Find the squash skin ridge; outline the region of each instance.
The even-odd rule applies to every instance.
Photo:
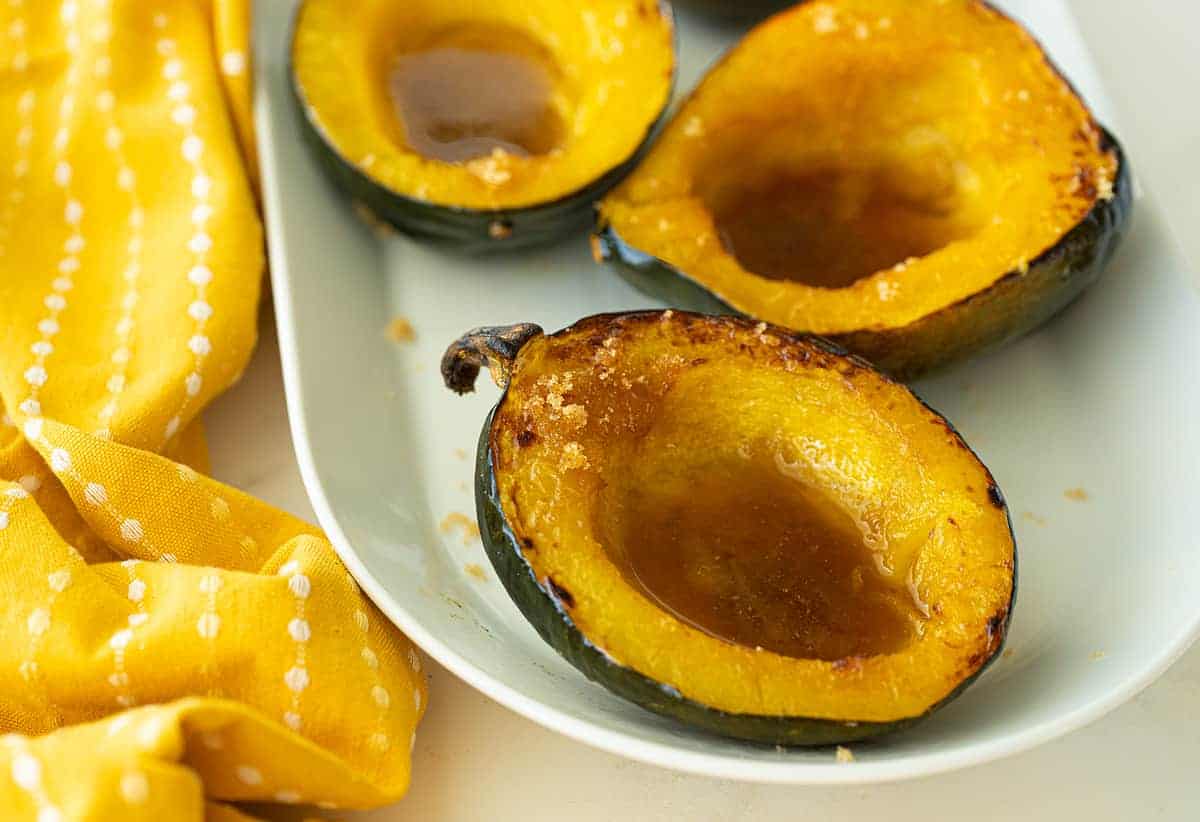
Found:
[[[1004,510],[1007,529],[1013,545],[1010,596],[994,630],[989,623],[987,656],[946,695],[918,715],[885,722],[859,722],[800,716],[734,713],[710,707],[683,695],[674,685],[657,681],[617,661],[579,629],[553,589],[552,580],[539,581],[503,511],[491,443],[493,421],[507,394],[507,386],[484,422],[476,457],[476,510],[484,548],[507,593],[542,639],[588,678],[643,708],[713,734],[769,745],[800,746],[825,746],[857,742],[897,732],[919,723],[961,694],[1001,655],[1008,635],[1018,587],[1018,552],[1010,512],[991,473],[949,421],[932,409],[920,396],[913,395],[922,406],[935,414],[962,447],[972,454],[983,469],[990,488],[997,489],[993,504]],[[857,367],[875,370],[870,363],[826,339],[772,327],[781,336],[802,339],[834,355],[846,357]],[[551,336],[578,330],[582,324],[604,322],[614,318],[657,318],[660,312],[650,310],[601,314],[588,317]],[[882,379],[896,383],[887,374],[881,374]]]
[[[303,140],[331,180],[355,202],[365,205],[374,215],[398,231],[422,240],[439,242],[470,253],[492,252],[502,249],[521,249],[550,244],[589,224],[597,201],[638,166],[667,122],[679,72],[679,34],[674,12],[669,0],[656,0],[656,8],[671,30],[672,65],[664,104],[650,123],[634,151],[592,181],[550,201],[511,208],[485,209],[432,203],[394,191],[379,183],[340,153],[317,122],[294,70],[295,44],[303,4],[298,5],[292,19],[287,63],[288,85]]]

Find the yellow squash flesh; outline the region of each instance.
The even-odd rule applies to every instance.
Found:
[[[555,644],[586,672],[621,692],[623,668],[676,691],[692,706],[682,711],[668,699],[650,698],[648,707],[692,720],[710,710],[700,722],[730,734],[785,741],[847,739],[865,735],[864,730],[765,732],[716,714],[882,724],[920,717],[956,691],[989,661],[1001,646],[1013,593],[1015,551],[1006,509],[989,473],[950,427],[902,386],[819,343],[739,320],[666,312],[595,317],[550,337],[536,337],[523,346],[487,439],[503,529],[484,514],[485,538],[503,579],[533,621],[567,619],[604,657],[590,662],[569,637]],[[801,659],[721,640],[671,615],[628,583],[603,542],[610,500],[641,486],[667,497],[685,494],[694,479],[735,459],[762,451],[831,499],[856,522],[892,585],[910,590],[928,611],[912,641],[895,653],[835,660]],[[517,549],[534,578],[558,605],[544,608],[531,601],[521,572],[501,569]]]
[[[839,0],[801,4],[760,24],[712,70],[681,108],[638,170],[600,204],[601,239],[654,258],[740,313],[790,328],[833,337],[893,372],[909,374],[1024,331],[1068,303],[1098,272],[1124,213],[1120,208],[1097,230],[1062,251],[1065,262],[1052,273],[1034,272],[1018,296],[1003,295],[994,322],[985,316],[989,298],[968,305],[961,322],[935,316],[960,309],[1007,277],[1018,279],[1112,198],[1121,173],[1119,154],[1075,93],[1021,26],[978,0]],[[849,285],[826,287],[759,275],[731,253],[713,213],[739,205],[738,190],[769,190],[782,179],[809,188],[821,221],[796,256],[820,251],[840,264],[848,258],[868,267]],[[769,193],[757,204],[753,219],[769,219],[777,201]]]
[[[490,210],[519,208],[552,202],[581,189],[631,158],[655,123],[669,96],[674,68],[673,29],[670,17],[652,0],[591,0],[567,3],[550,0],[306,0],[298,15],[292,54],[294,79],[307,117],[340,158],[388,192],[420,202],[465,209]],[[457,164],[428,160],[408,148],[388,94],[388,70],[397,54],[419,46],[433,34],[463,25],[494,26],[497,31],[516,30],[543,49],[557,77],[553,103],[565,125],[563,144],[546,155],[526,156],[498,154]]]

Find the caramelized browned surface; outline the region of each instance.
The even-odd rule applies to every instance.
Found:
[[[555,68],[536,43],[515,29],[475,24],[445,28],[427,39],[420,47],[397,56],[390,79],[391,96],[409,148],[428,158],[448,162],[463,162],[498,151],[517,156],[544,155],[562,144],[563,122],[553,103]]]
[[[986,470],[947,425],[902,386],[814,341],[734,318],[650,312],[589,318],[553,336],[534,335],[521,348],[488,435],[491,461],[507,524],[538,583],[587,640],[617,661],[706,705],[730,712],[881,721],[918,715],[951,692],[999,648],[1013,588],[1013,545],[1003,501]]]
[[[752,648],[759,647],[792,657],[832,660],[896,652],[912,639],[915,611],[905,592],[884,580],[854,521],[824,495],[781,470],[774,460],[733,457],[695,476],[684,487],[670,481],[622,489],[602,507],[609,553],[631,584],[669,613],[714,636]]]

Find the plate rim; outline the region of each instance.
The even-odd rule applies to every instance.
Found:
[[[283,202],[274,181],[278,179],[269,99],[268,61],[260,61],[254,99],[262,184],[262,199],[272,291],[289,429],[301,479],[320,526],[354,578],[381,612],[419,647],[450,672],[506,708],[546,728],[605,752],[680,772],[752,783],[807,785],[864,785],[909,780],[979,765],[1024,752],[1096,721],[1148,687],[1188,650],[1200,634],[1200,611],[1162,646],[1152,663],[1117,687],[1069,711],[1014,732],[996,734],[991,739],[948,750],[933,750],[884,761],[859,760],[849,765],[836,762],[831,754],[828,762],[798,761],[763,762],[680,748],[601,726],[528,696],[487,673],[433,634],[376,579],[344,533],[320,479],[308,434],[298,353],[288,252],[279,239],[284,233]],[[1152,211],[1159,222],[1162,216],[1141,196],[1140,211]]]

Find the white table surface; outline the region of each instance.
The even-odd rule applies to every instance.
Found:
[[[432,679],[430,708],[418,732],[412,789],[401,803],[371,813],[342,816],[379,822],[481,820],[722,820],[875,820],[927,822],[945,819],[998,820],[1200,820],[1200,648],[1198,644],[1155,684],[1125,706],[1088,727],[1039,749],[988,765],[916,781],[871,787],[813,788],[749,785],[678,774],[602,753],[548,731],[494,703],[430,661]],[[1200,5],[1186,0],[1070,0],[1120,115],[1120,134],[1140,179],[1155,195],[1194,269],[1200,266],[1200,51]],[[261,345],[243,380],[206,413],[215,476],[311,521],[315,520],[301,483],[288,430],[277,347],[269,309],[264,309]]]

